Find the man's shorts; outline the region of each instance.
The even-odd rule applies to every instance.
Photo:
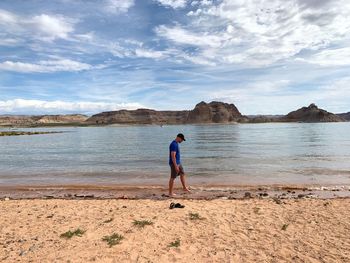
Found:
[[[171,172],[171,178],[175,178],[180,175],[184,175],[185,174],[184,171],[183,167],[180,163],[179,168],[179,172],[177,173],[175,168],[173,164],[170,164]]]

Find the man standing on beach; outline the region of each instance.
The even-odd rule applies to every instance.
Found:
[[[169,163],[171,170],[171,174],[169,182],[169,196],[174,196],[173,190],[174,182],[177,176],[180,176],[180,178],[183,188],[184,191],[190,193],[190,191],[186,185],[185,180],[185,175],[183,167],[181,164],[180,158],[180,154],[179,143],[186,141],[184,135],[180,132],[175,139],[171,143],[169,147]]]

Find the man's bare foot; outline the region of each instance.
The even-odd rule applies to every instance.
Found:
[[[177,195],[174,193],[169,193],[169,197],[172,197]]]
[[[183,191],[185,191],[187,193],[191,193],[190,189],[188,188],[184,188]]]

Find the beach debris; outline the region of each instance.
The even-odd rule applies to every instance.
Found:
[[[190,212],[189,215],[189,219],[192,220],[201,220],[206,219],[202,217],[198,214],[200,213],[194,213]]]
[[[85,195],[83,194],[79,195],[81,194],[74,194],[74,197],[81,198],[94,198],[94,195],[92,194]]]
[[[70,230],[66,232],[61,234],[60,237],[63,238],[69,239],[73,237],[74,236],[82,237],[81,236],[87,231],[83,230],[82,230],[78,228],[79,229],[77,229],[73,231]]]
[[[269,194],[265,192],[263,193],[259,193],[259,196],[262,197],[267,197],[268,195]]]
[[[299,198],[303,198],[307,195],[303,194],[298,194],[297,198],[298,197]]]
[[[273,199],[273,202],[274,200],[276,204],[282,204],[282,201],[278,198],[276,197],[271,198]]]
[[[133,225],[139,228],[143,228],[147,225],[153,225],[153,222],[149,220],[134,220],[133,223]]]
[[[53,199],[55,197],[52,195],[45,195],[43,196],[47,199]]]
[[[112,218],[108,219],[102,222],[105,223],[109,223],[113,221],[114,219],[115,218]]]
[[[253,210],[255,214],[259,214],[260,208],[259,207],[255,207]]]
[[[169,246],[170,247],[179,247],[180,245],[180,239],[176,239],[176,240],[170,243]]]
[[[288,229],[286,228],[290,225],[288,224],[284,224],[281,229],[282,230],[284,231]]]
[[[106,243],[108,244],[110,248],[111,247],[115,245],[120,244],[121,240],[125,239],[124,238],[122,235],[115,233],[111,234],[113,235],[108,236],[104,236],[102,239],[102,241],[108,242]]]
[[[245,192],[244,194],[244,198],[252,198],[252,194],[249,192]]]
[[[33,252],[36,246],[34,245],[32,245],[28,250],[28,252]]]
[[[184,208],[185,206],[179,203],[171,203],[169,207],[169,209],[180,208]]]
[[[9,197],[5,197],[4,200],[5,201],[9,201],[11,199]]]

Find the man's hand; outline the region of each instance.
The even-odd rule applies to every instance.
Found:
[[[176,152],[174,151],[171,152],[171,157],[176,173],[178,174],[180,171],[179,165],[177,165],[176,160]]]

